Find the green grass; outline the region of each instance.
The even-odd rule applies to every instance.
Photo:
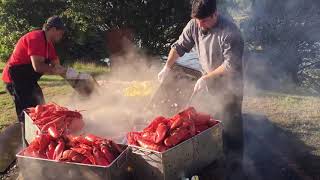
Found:
[[[0,83],[0,122],[0,131],[12,123],[16,120],[14,103],[13,102],[10,96],[6,93],[4,84],[2,83]],[[0,67],[1,71],[3,69],[5,64],[4,63],[0,61]]]
[[[243,103],[244,107],[244,111],[248,113],[258,113],[266,116],[272,123],[293,134],[301,140],[307,145],[315,148],[311,153],[319,156],[320,154],[320,97],[309,96],[295,95],[290,95],[279,93],[262,92],[261,94],[253,96],[246,96]]]
[[[40,79],[39,84],[42,88],[43,92],[45,96],[46,102],[56,101],[58,96],[67,95],[73,92],[72,88],[68,84],[62,77],[58,76],[49,76],[45,75]],[[0,85],[0,132],[6,127],[15,122],[17,122],[16,117],[15,109],[13,101],[10,95],[6,93],[4,84],[1,80]],[[90,63],[77,62],[71,65],[73,67],[77,70],[81,72],[87,72],[96,75],[104,73],[109,73],[110,69],[106,67],[100,66]],[[5,64],[2,62],[0,62],[0,69],[2,70]]]
[[[88,72],[94,75],[96,75],[104,73],[110,72],[110,68],[106,68],[106,67],[99,65],[94,64],[96,63],[85,63],[80,61],[76,61],[76,62],[72,64],[72,68],[73,67],[78,70],[82,72]]]

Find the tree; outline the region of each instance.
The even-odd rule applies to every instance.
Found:
[[[75,19],[79,19],[80,25],[85,30],[95,31],[97,33],[103,33],[117,29],[132,29],[134,36],[134,41],[143,49],[152,54],[160,54],[167,53],[167,47],[175,40],[182,30],[182,29],[189,19],[189,0],[169,1],[147,0],[125,0],[121,1],[113,0],[99,0],[91,2],[75,0],[69,0],[69,17]]]
[[[6,61],[11,53],[14,47],[14,45],[21,36],[27,32],[33,29],[40,28],[47,18],[53,14],[60,14],[64,10],[65,6],[65,2],[61,1],[42,1],[14,0],[8,1],[0,1],[0,24],[1,22],[0,31],[0,37],[1,35],[0,44],[0,59]]]
[[[189,0],[168,1],[148,0],[125,0],[121,1],[115,0],[99,0],[95,1],[73,0],[49,0],[51,1],[37,0],[30,1],[24,0],[15,0],[11,1],[1,1],[0,8],[1,17],[0,22],[2,25],[0,29],[0,34],[3,38],[0,41],[0,58],[5,61],[12,51],[14,45],[20,36],[29,31],[36,28],[40,28],[45,19],[54,14],[61,15],[67,24],[68,31],[66,40],[60,46],[61,54],[68,59],[80,58],[91,59],[95,60],[109,55],[106,47],[106,32],[113,31],[119,29],[128,29],[132,30],[134,41],[137,44],[146,52],[152,54],[163,54],[167,53],[168,47],[178,36],[189,19]]]
[[[309,87],[315,85],[320,76],[319,71],[320,62],[319,55],[320,55],[319,48],[320,37],[319,33],[320,27],[320,7],[320,1],[305,0],[307,1],[291,0],[278,1],[272,0],[263,0],[261,1],[253,1],[251,15],[242,25],[248,46],[249,47],[260,47],[259,52],[270,57],[271,62],[270,63],[275,70],[273,72],[278,78],[285,77],[295,84],[298,85],[308,85]],[[252,48],[252,51],[256,51],[257,48]]]

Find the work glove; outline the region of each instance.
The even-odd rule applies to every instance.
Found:
[[[208,93],[208,87],[206,81],[203,77],[202,77],[198,79],[194,87],[194,92],[198,92],[202,90],[206,90]]]
[[[66,79],[77,79],[79,75],[79,73],[74,69],[69,67],[66,72],[66,76],[65,74]]]
[[[168,75],[170,71],[170,68],[166,65],[165,65],[162,70],[158,73],[158,80],[162,83],[164,80]]]

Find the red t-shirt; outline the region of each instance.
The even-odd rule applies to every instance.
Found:
[[[56,51],[52,43],[50,42],[46,42],[44,34],[42,30],[36,30],[28,33],[21,37],[18,41],[15,47],[13,52],[10,57],[5,67],[4,68],[2,75],[2,80],[6,83],[10,83],[11,79],[8,70],[10,66],[18,65],[23,64],[31,64],[31,56],[40,56],[46,58],[50,60],[54,60],[57,58]],[[46,45],[45,43],[47,43],[47,47]]]

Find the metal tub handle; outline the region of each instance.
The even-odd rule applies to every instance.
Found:
[[[154,154],[154,152],[146,150],[143,151],[137,148],[132,148],[132,152],[139,155],[144,156],[148,156]]]
[[[116,162],[117,168],[122,168],[125,164],[127,161],[128,163],[129,149],[127,148],[124,153],[121,154],[119,158]]]
[[[139,155],[143,157],[147,157],[147,159],[152,161],[155,162],[159,162],[160,164],[161,160],[161,153],[154,152],[154,151],[143,148],[143,149],[137,147],[131,146],[132,153]]]

